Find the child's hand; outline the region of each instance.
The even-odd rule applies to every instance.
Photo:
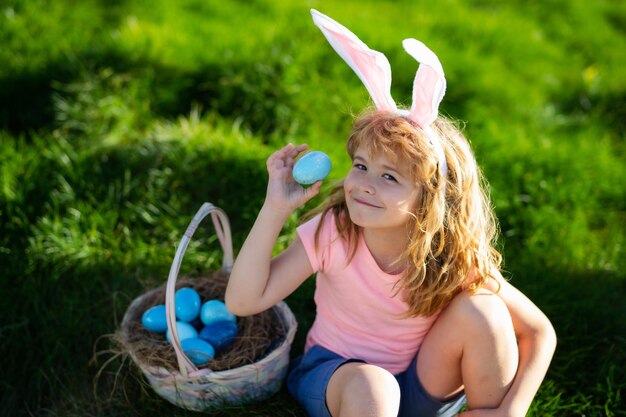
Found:
[[[289,144],[274,153],[267,159],[267,166],[269,178],[265,204],[270,206],[274,210],[287,215],[297,208],[305,203],[319,193],[322,182],[318,181],[307,188],[304,188],[293,179],[292,172],[294,161],[299,154],[308,147],[304,144],[296,146]]]

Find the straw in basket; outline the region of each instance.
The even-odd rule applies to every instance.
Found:
[[[244,404],[269,398],[278,391],[286,374],[289,361],[289,352],[298,326],[293,314],[285,302],[280,302],[266,312],[259,314],[270,314],[276,326],[284,329],[283,334],[268,347],[268,352],[255,362],[229,369],[215,370],[208,368],[197,368],[183,352],[177,330],[174,303],[177,279],[182,258],[193,235],[201,221],[210,214],[224,254],[222,268],[215,276],[223,279],[222,291],[233,263],[232,239],[228,219],[223,210],[209,203],[204,203],[192,220],[180,242],[169,273],[165,293],[167,323],[178,369],[148,362],[128,341],[132,336],[138,317],[146,307],[147,299],[154,296],[157,289],[149,291],[134,300],[125,313],[120,330],[122,343],[126,346],[128,352],[156,392],[171,403],[186,409],[198,411],[227,405]],[[251,319],[248,323],[254,323],[254,315]]]

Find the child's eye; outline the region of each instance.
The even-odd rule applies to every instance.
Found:
[[[355,169],[366,171],[367,169],[365,165],[358,163],[356,163],[353,165]]]
[[[383,174],[383,178],[384,178],[391,181],[396,182],[398,182],[395,177],[389,174]]]

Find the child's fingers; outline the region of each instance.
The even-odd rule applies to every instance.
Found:
[[[293,144],[289,143],[281,149],[276,151],[269,157],[267,161],[267,165],[268,169],[282,166],[285,164],[280,160],[284,161],[285,159],[290,153],[293,149]]]
[[[309,187],[305,189],[304,190],[307,200],[312,198],[317,195],[320,191],[322,185],[322,181],[321,180],[316,182]]]
[[[297,146],[293,149],[291,154],[295,157],[296,156],[301,152],[305,150],[308,146],[307,144],[302,144]]]
[[[279,170],[286,168],[290,169],[293,168],[296,157],[302,152],[307,149],[308,145],[306,144],[302,144],[295,146],[289,143],[282,148],[276,151],[268,158],[267,163],[266,162],[268,171],[272,171]]]
[[[279,155],[280,158],[283,159],[288,158],[291,153],[292,153],[294,149],[294,145],[290,143],[289,143],[286,145],[278,151]]]
[[[307,148],[307,145],[306,144],[302,144],[295,147],[289,152],[288,157],[291,161],[295,160],[298,155]]]
[[[307,148],[307,144],[302,144],[292,148],[288,153],[285,159],[285,166],[292,168],[295,160],[298,155]]]

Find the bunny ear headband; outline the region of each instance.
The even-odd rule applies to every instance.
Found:
[[[405,39],[402,44],[407,53],[421,63],[417,71],[413,84],[412,105],[410,111],[398,109],[390,93],[391,85],[391,69],[387,58],[381,53],[371,49],[349,30],[337,22],[316,10],[311,9],[313,21],[320,29],[332,47],[360,78],[370,94],[377,109],[394,112],[404,116],[413,121],[425,132],[437,155],[442,176],[445,178],[447,174],[447,166],[444,152],[438,137],[430,126],[437,116],[439,104],[445,95],[446,82],[442,66],[436,55],[422,43],[415,39]]]

